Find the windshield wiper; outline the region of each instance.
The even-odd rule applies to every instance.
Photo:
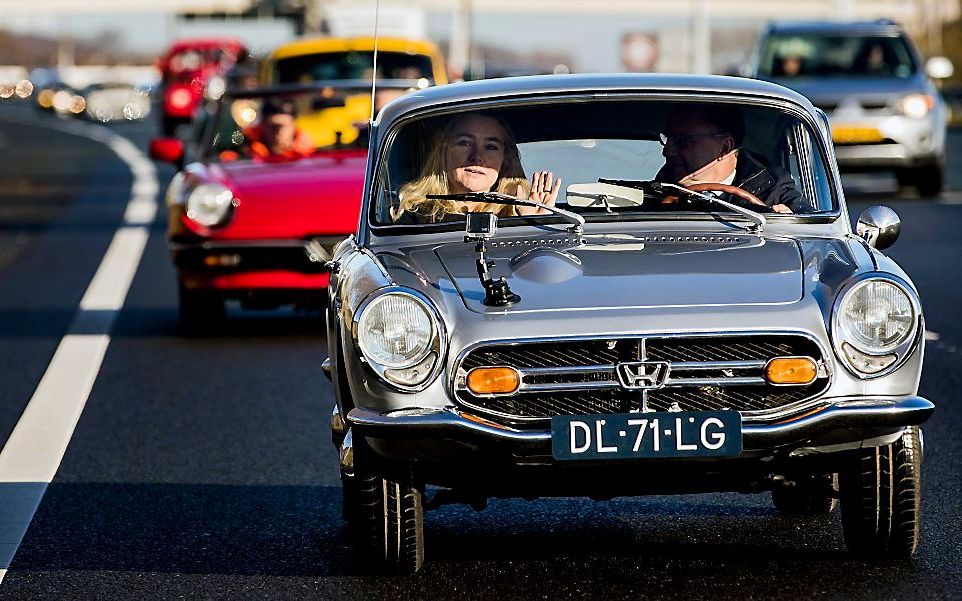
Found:
[[[521,199],[510,195],[496,192],[467,192],[452,194],[429,194],[425,197],[429,199],[454,200],[492,203],[534,207],[544,209],[556,214],[572,224],[568,231],[578,234],[583,232],[585,219],[579,214],[552,206],[539,203],[525,199]],[[520,215],[525,218],[538,217],[538,215]]]
[[[753,232],[760,231],[768,222],[762,214],[721,199],[712,194],[694,191],[678,184],[654,181],[634,180],[623,180],[599,178],[599,182],[660,194],[664,197],[680,194],[688,198],[698,198],[705,201],[718,204],[732,211],[741,215],[753,223],[745,227],[746,231]]]

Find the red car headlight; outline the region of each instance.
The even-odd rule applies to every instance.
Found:
[[[231,190],[218,184],[206,183],[199,185],[188,194],[186,202],[186,217],[205,227],[214,227],[222,224],[229,218],[232,209],[237,203]]]

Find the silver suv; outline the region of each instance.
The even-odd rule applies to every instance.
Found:
[[[918,52],[903,29],[891,21],[836,23],[818,22],[770,24],[763,33],[749,63],[746,75],[778,83],[802,93],[829,116],[839,165],[847,170],[893,169],[901,186],[914,186],[922,196],[936,195],[942,190],[947,113],[944,101],[926,73]]]

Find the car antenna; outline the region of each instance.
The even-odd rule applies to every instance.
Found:
[[[378,33],[379,11],[380,0],[375,0],[374,42],[373,55],[371,97],[371,109],[369,121],[369,132],[372,127],[375,116],[375,101],[376,85],[377,69],[378,47]]]

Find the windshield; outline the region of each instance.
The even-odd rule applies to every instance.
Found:
[[[466,192],[496,192],[549,204],[581,214],[587,221],[644,219],[654,213],[737,213],[705,198],[690,198],[688,191],[669,184],[680,184],[767,216],[817,215],[833,212],[835,205],[822,153],[808,125],[788,113],[769,107],[670,102],[609,100],[573,102],[463,112],[409,122],[397,134],[380,169],[372,219],[374,225],[419,225],[464,220],[465,211],[490,211],[507,218],[545,212],[500,202],[495,195],[456,197]]]
[[[370,80],[373,70],[373,51],[351,51],[322,53],[277,60],[275,81],[282,84],[289,83],[308,83],[314,81],[358,79]],[[426,85],[433,81],[430,58],[425,55],[379,51],[377,58],[377,77],[383,79],[427,79]]]
[[[770,36],[762,50],[759,72],[760,76],[774,78],[827,77],[886,77],[909,78],[916,72],[916,64],[904,38],[890,36],[832,35],[808,34],[786,34]]]
[[[255,92],[241,98],[225,97],[220,103],[217,113],[205,129],[205,156],[217,161],[253,160],[258,161],[294,161],[310,156],[320,149],[332,147],[367,147],[366,124],[357,122],[357,112],[348,107],[349,95],[332,88],[324,88],[301,93],[259,95]]]

